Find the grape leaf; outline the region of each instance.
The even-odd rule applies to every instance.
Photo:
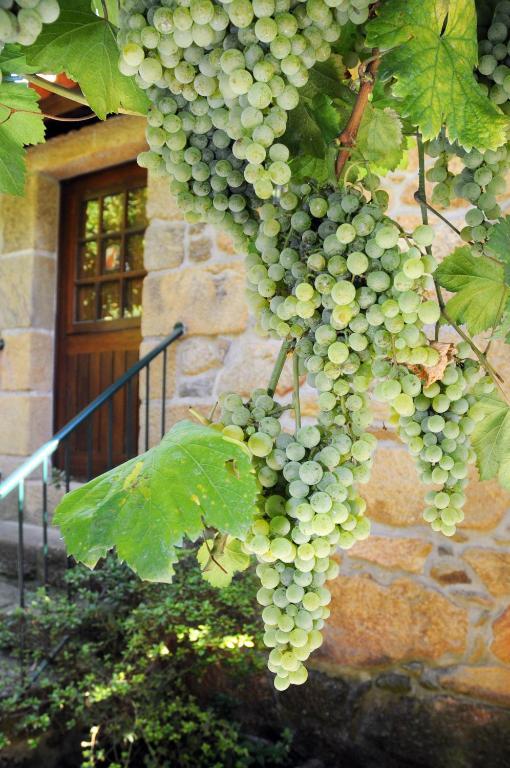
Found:
[[[42,32],[34,44],[26,49],[25,54],[28,65],[37,67],[38,71],[65,72],[69,77],[78,82],[92,109],[103,120],[108,114],[118,112],[121,107],[125,109],[145,114],[148,105],[147,98],[143,92],[136,84],[133,78],[122,75],[118,68],[119,52],[114,28],[110,22],[92,13],[90,0],[60,0],[61,12],[57,21],[44,27]]]
[[[95,479],[67,495],[57,507],[54,523],[60,526],[69,554],[91,568],[112,549],[142,578],[149,581],[170,582],[173,574],[173,565],[177,559],[176,548],[182,544],[184,537],[195,540],[207,526],[239,538],[245,535],[251,523],[255,508],[257,486],[246,447],[211,428],[183,420],[173,427],[158,446]]]
[[[501,219],[490,228],[489,237],[485,246],[485,252],[489,255],[499,259],[504,265],[506,283],[510,286],[510,216]]]
[[[25,153],[24,146],[44,142],[45,131],[42,114],[40,113],[37,94],[23,83],[7,83],[0,83],[0,192],[16,195],[22,195],[24,190],[25,176]]]
[[[326,149],[326,154],[324,158],[319,158],[309,155],[300,155],[292,159],[290,163],[293,182],[298,183],[311,179],[320,184],[328,182],[333,184],[336,182],[335,171],[335,163],[337,152],[336,147],[332,146]]]
[[[294,159],[315,158],[323,161],[327,158],[329,144],[338,134],[349,114],[356,96],[346,87],[342,80],[344,70],[340,58],[334,55],[326,62],[317,64],[310,70],[308,83],[300,91],[300,100],[298,106],[289,113],[287,128],[283,141],[288,147]],[[322,165],[322,176],[326,171],[326,165]]]
[[[388,108],[380,109],[374,105],[368,103],[358,133],[355,146],[349,158],[354,162],[364,162],[374,166],[378,171],[383,173],[394,170],[398,167],[402,160],[406,144],[406,140],[403,134],[401,120],[395,111]]]
[[[503,487],[510,489],[510,408],[500,397],[496,392],[481,398],[473,407],[473,413],[478,420],[472,436],[472,444],[477,456],[477,462],[481,480],[488,480],[496,476]]]
[[[510,288],[504,284],[504,267],[483,256],[475,256],[467,245],[457,249],[441,263],[435,273],[435,278],[441,286],[456,294],[448,302],[446,307],[453,320],[466,325],[473,335],[494,327],[497,323],[502,309],[506,304],[510,295]]]
[[[234,537],[217,537],[218,541],[210,542],[204,542],[197,552],[197,559],[201,567],[203,578],[214,587],[223,588],[230,584],[235,573],[246,570],[250,563],[250,557],[242,551],[241,542]]]
[[[432,139],[438,135],[444,122],[451,142],[457,140],[463,147],[494,148],[501,146],[506,141],[505,130],[508,120],[487,97],[477,82],[473,72],[478,60],[476,8],[473,0],[391,0],[382,4],[376,17],[367,25],[367,45],[384,51],[379,74],[384,80],[394,78],[393,93],[401,102],[401,113],[418,127],[425,139]]]

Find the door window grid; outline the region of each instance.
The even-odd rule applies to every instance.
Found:
[[[136,318],[141,315],[141,288],[145,271],[143,267],[143,238],[147,222],[145,210],[146,200],[146,187],[138,187],[119,192],[99,194],[93,198],[84,201],[82,205],[75,285],[75,322],[94,322]]]

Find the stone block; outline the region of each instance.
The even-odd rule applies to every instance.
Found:
[[[132,116],[117,116],[103,122],[96,123],[54,138],[50,141],[27,150],[27,164],[30,171],[43,173],[56,179],[66,179],[121,164],[135,159],[139,153],[147,148],[145,137],[146,119]]]
[[[211,399],[213,395],[216,375],[206,374],[193,377],[184,378],[179,382],[178,389],[178,396],[182,398],[195,398],[200,399],[207,398]]]
[[[33,452],[51,436],[52,422],[52,398],[48,396],[43,396],[13,393],[0,395],[0,453],[5,454],[28,456]]]
[[[404,447],[398,444],[392,445],[385,443],[379,445],[375,457],[371,480],[360,489],[367,502],[367,515],[370,519],[380,523],[396,526],[411,526],[423,523],[422,514],[424,507],[424,497],[426,489],[421,486],[413,459]]]
[[[510,606],[499,616],[493,624],[493,641],[490,647],[490,649],[497,658],[507,664],[510,664]]]
[[[349,552],[349,558],[360,559],[389,570],[402,570],[412,573],[422,573],[428,556],[432,550],[432,544],[426,541],[414,538],[394,538],[379,536],[371,536],[369,539],[357,542]]]
[[[161,354],[150,363],[149,384],[149,398],[159,400],[163,397],[163,354]],[[177,342],[167,348],[166,385],[165,399],[169,399],[175,394],[175,389],[176,375],[178,371],[177,358],[177,347],[181,342]],[[157,339],[144,339],[141,344],[140,349],[140,359],[147,354],[162,341],[162,337]],[[141,398],[145,398],[145,389],[146,385],[145,381],[146,373],[145,369],[140,372],[139,390]]]
[[[477,667],[461,666],[456,669],[441,676],[441,684],[445,687],[465,695],[488,700],[495,703],[508,704],[510,700],[510,669],[495,666],[485,667]]]
[[[458,528],[484,531],[491,530],[499,524],[510,507],[510,494],[506,491],[495,481],[486,481],[482,482],[477,479],[477,471],[471,467],[470,474],[470,482],[466,490],[465,518]]]
[[[196,423],[198,419],[190,412],[190,408],[207,418],[213,409],[214,403],[203,404],[186,404],[171,402],[167,401],[165,405],[165,433],[169,431],[177,422],[184,420],[189,420]],[[162,438],[162,422],[161,401],[151,402],[149,413],[149,448],[159,444]],[[145,452],[145,410],[143,402],[140,410],[139,453]]]
[[[213,335],[229,333],[239,333],[246,329],[248,316],[244,293],[244,271],[239,264],[214,263],[209,265],[192,266],[169,272],[150,273],[144,281],[142,331],[144,335],[166,335],[177,321],[182,321],[186,328],[186,335]]]
[[[27,175],[25,194],[22,201],[17,197],[4,195],[0,199],[0,220],[2,225],[3,235],[2,252],[9,253],[32,249],[53,252],[57,249],[60,190],[58,182],[49,176],[37,173]]]
[[[201,224],[189,226],[188,253],[190,261],[195,262],[205,262],[213,256],[213,241],[214,233],[212,228]]]
[[[331,614],[324,631],[325,640],[320,652],[320,659],[326,661],[329,666],[340,665],[363,667],[415,660],[438,661],[444,657],[462,657],[466,648],[468,625],[468,613],[455,605],[442,595],[409,579],[400,579],[387,586],[381,585],[368,576],[338,577],[329,587],[332,593]]]
[[[445,586],[457,584],[467,584],[471,583],[471,578],[461,564],[446,562],[448,563],[439,563],[431,568],[430,574],[433,579],[439,583]]]
[[[184,221],[184,217],[182,212],[177,205],[175,198],[171,195],[169,179],[165,176],[158,176],[149,173],[148,179],[147,198],[147,215],[150,220],[155,219],[159,219],[171,221]]]
[[[171,222],[153,218],[145,233],[144,262],[147,272],[178,267],[185,258],[185,243],[186,225],[181,222]]]
[[[233,344],[226,359],[218,381],[218,393],[227,392],[234,392],[244,396],[249,395],[254,388],[267,386],[278,353],[279,345],[271,341],[247,337]],[[278,385],[277,394],[283,395],[292,389],[292,370],[290,358],[288,359]]]
[[[0,390],[19,390],[51,391],[53,386],[53,335],[44,331],[31,330],[20,332],[3,332],[5,347],[0,353]]]
[[[483,583],[490,593],[496,597],[502,597],[510,594],[510,552],[506,551],[500,551],[482,548],[470,548],[464,553],[463,558],[471,567]]]
[[[187,375],[195,375],[211,369],[221,366],[224,362],[230,343],[227,339],[214,339],[208,338],[195,337],[188,339],[185,338],[179,345],[178,366],[179,373]]]
[[[1,330],[13,328],[41,328],[53,330],[55,319],[56,274],[56,259],[33,252],[22,252],[16,255],[5,257],[0,257],[0,326]]]

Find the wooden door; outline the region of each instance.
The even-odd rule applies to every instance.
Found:
[[[55,404],[56,429],[62,427],[138,360],[141,337],[142,285],[144,276],[143,241],[146,224],[146,172],[133,163],[78,178],[62,185],[61,229],[57,323],[57,358]],[[68,460],[71,475],[78,479],[95,476],[135,454],[138,441],[138,383],[135,379],[129,391],[125,388],[115,396],[111,405],[104,406],[89,424],[79,428],[70,439]],[[61,450],[57,462],[64,469],[65,454]]]

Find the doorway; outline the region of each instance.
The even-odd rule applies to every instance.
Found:
[[[146,226],[146,171],[132,163],[74,179],[62,185],[59,261],[55,395],[55,428],[59,429],[84,408],[138,360],[141,339],[142,285],[145,276],[143,243]],[[70,472],[76,480],[96,476],[136,454],[138,442],[138,385],[136,379],[129,391],[125,387],[116,394],[111,405],[104,406],[95,415],[91,426],[78,428],[69,440]],[[61,450],[57,463],[62,468],[65,460]]]

